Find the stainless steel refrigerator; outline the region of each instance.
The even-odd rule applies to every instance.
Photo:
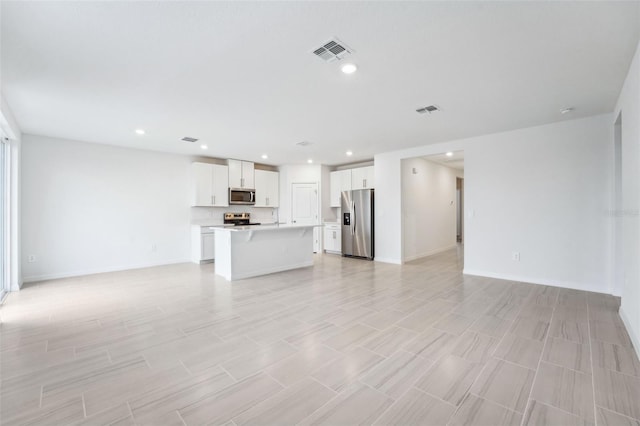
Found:
[[[343,256],[359,257],[373,260],[374,256],[374,189],[364,189],[362,190],[343,191],[341,198],[342,230],[342,252]]]

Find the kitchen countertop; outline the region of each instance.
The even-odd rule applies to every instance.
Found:
[[[192,222],[191,226],[206,227],[217,227],[222,228],[235,227],[235,225],[231,224],[225,224],[218,222],[202,221],[198,221],[196,222]],[[273,225],[277,224],[274,222],[272,223],[261,223],[261,225],[250,225],[252,226]]]
[[[222,230],[235,232],[254,231],[262,231],[283,230],[301,228],[321,227],[323,225],[301,225],[281,224],[272,224],[251,225],[247,226],[228,226],[222,225],[216,226]]]

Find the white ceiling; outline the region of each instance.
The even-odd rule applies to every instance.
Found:
[[[24,133],[188,154],[203,154],[198,145],[179,141],[184,135],[196,137],[209,146],[206,155],[282,164],[313,161],[332,165],[369,159],[376,153],[608,112],[613,109],[639,38],[640,2],[152,2],[46,2],[1,1],[2,90]],[[310,52],[332,37],[337,37],[356,51],[350,58],[360,68],[354,75],[341,74],[338,63],[325,63]],[[414,109],[431,104],[440,105],[442,113],[419,115]],[[573,114],[559,115],[560,108],[574,106]],[[294,145],[304,139],[313,143],[305,148]],[[146,136],[136,136],[135,128],[146,129]],[[269,161],[259,159],[262,153],[269,153]],[[351,158],[344,155],[348,148],[355,153]]]
[[[454,151],[456,152],[451,152],[452,156],[447,156],[446,153],[437,154],[423,157],[424,159],[455,169],[460,170],[464,170],[464,151]]]

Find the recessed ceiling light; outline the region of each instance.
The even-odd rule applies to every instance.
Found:
[[[348,156],[352,156],[353,154],[353,152],[349,150],[350,151],[346,151],[346,155]]]
[[[448,152],[447,151],[446,156],[450,157],[453,156],[453,152]]]
[[[308,159],[307,162],[307,163],[312,164],[313,162],[313,160],[312,159]]]
[[[357,71],[357,67],[356,65],[351,63],[346,63],[348,64],[344,64],[341,68],[342,72],[346,74],[351,74]]]
[[[575,109],[571,107],[567,107],[569,108],[565,108],[560,111],[562,115],[563,114],[566,114],[571,112]]]
[[[266,154],[264,154],[260,157],[263,159],[268,159],[268,155]]]
[[[201,149],[205,150],[208,149],[208,146],[203,144],[204,145],[200,145]]]
[[[135,133],[139,135],[144,135],[145,133],[146,132],[142,129],[137,129],[136,128]]]

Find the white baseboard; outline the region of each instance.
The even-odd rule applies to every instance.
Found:
[[[557,287],[601,293],[608,294],[608,285],[600,286],[590,283],[586,283],[567,281],[545,279],[536,277],[514,275],[491,272],[491,271],[476,270],[465,268],[462,274],[493,278],[514,281]]]
[[[70,271],[58,273],[38,275],[23,277],[23,283],[28,283],[49,280],[74,277],[86,275],[113,272],[136,269],[167,265],[182,263],[190,263],[192,259],[188,258],[179,259],[155,262],[149,262],[137,264],[125,265],[102,268],[97,268],[84,270]]]
[[[634,331],[640,333],[640,330],[635,330],[632,326],[632,324],[628,316],[622,306],[621,306],[619,310],[619,314],[630,338],[632,341],[636,353],[639,359],[640,357],[640,336],[635,334]]]
[[[374,259],[374,261],[384,263],[396,264],[401,265],[402,263],[401,259],[385,258],[375,256]]]
[[[428,252],[421,253],[416,255],[405,257],[403,263],[405,262],[409,262],[417,259],[427,257],[447,251],[453,249],[457,247],[457,244],[453,244],[453,245],[428,251]]]

